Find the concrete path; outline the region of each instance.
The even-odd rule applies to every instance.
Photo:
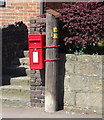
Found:
[[[37,108],[10,108],[6,107],[2,109],[2,118],[102,118],[102,115],[92,114],[77,113],[73,112],[69,112],[64,110],[53,113],[47,113],[43,110],[45,109]]]

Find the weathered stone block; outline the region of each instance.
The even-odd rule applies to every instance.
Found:
[[[75,66],[74,62],[70,62],[66,61],[65,66],[65,72],[70,73],[68,74],[73,73],[75,72]]]
[[[65,76],[64,83],[64,90],[66,91],[70,91],[70,76]]]
[[[103,86],[102,82],[102,78],[96,77],[88,77],[88,87],[89,91],[94,92],[102,92],[102,86],[103,88],[102,84]]]
[[[104,96],[104,77],[102,80],[102,92]]]
[[[30,77],[31,76],[30,71],[30,69],[26,69],[26,75]]]
[[[23,99],[21,98],[29,99],[30,97],[30,89],[24,86],[24,87],[19,86],[21,87],[17,86],[4,86],[6,87],[1,87],[2,93],[2,97],[6,98],[4,97],[9,98],[10,98],[10,97],[14,99],[14,98],[18,97],[16,98],[20,98]]]
[[[102,55],[102,62],[104,65],[104,55]]]
[[[104,62],[102,65],[102,78],[104,78]]]
[[[102,93],[77,93],[76,96],[76,106],[79,107],[93,107],[102,108]]]
[[[97,76],[102,77],[102,64],[100,63],[88,63],[84,64],[86,63],[77,62],[76,64],[75,62],[75,74],[77,74],[89,76]]]
[[[77,60],[77,56],[73,54],[66,54],[66,61],[69,61],[67,62],[72,61],[76,61]]]
[[[77,75],[71,75],[70,78],[70,82],[69,86],[71,90],[77,90],[84,91],[88,91],[88,77],[81,76]],[[67,85],[68,87],[68,84]]]
[[[102,63],[102,56],[98,55],[77,55],[77,57],[78,61],[83,62],[91,62],[94,63],[92,62],[98,63],[98,62]]]
[[[26,58],[19,58],[19,61],[21,65],[29,65],[29,58],[28,57]]]
[[[75,99],[76,93],[75,92],[71,92],[65,91],[64,96],[64,105],[66,106],[75,105]]]

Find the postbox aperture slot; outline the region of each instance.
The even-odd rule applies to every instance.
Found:
[[[39,43],[41,41],[30,41],[30,43],[38,42]]]

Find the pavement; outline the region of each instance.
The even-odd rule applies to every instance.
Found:
[[[102,118],[102,115],[96,114],[91,114],[79,113],[71,112],[64,110],[59,111],[52,113],[44,112],[46,111],[42,108],[17,108],[3,107],[2,110],[2,116],[0,117],[5,118]]]

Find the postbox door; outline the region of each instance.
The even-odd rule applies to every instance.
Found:
[[[37,48],[38,49],[31,48],[29,51],[30,64],[30,68],[33,69],[43,69],[44,67],[44,53],[43,49]]]

